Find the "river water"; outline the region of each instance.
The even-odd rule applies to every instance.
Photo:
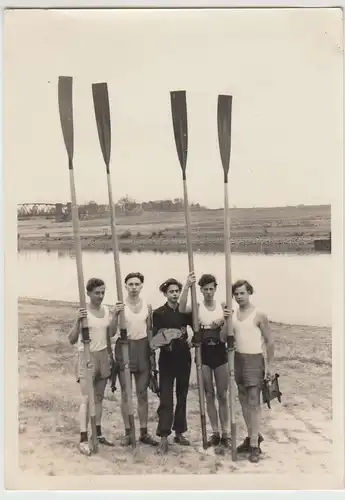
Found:
[[[272,321],[305,325],[331,326],[331,300],[329,291],[331,290],[331,254],[301,255],[285,255],[239,254],[233,253],[232,258],[233,281],[241,278],[249,280],[254,287],[253,303],[266,312]],[[73,301],[78,301],[78,294],[75,259],[73,252],[59,251],[42,251],[33,250],[18,252],[18,295],[27,297]],[[165,299],[158,290],[159,285],[167,278],[172,277],[183,281],[188,271],[188,262],[186,253],[139,252],[125,253],[121,252],[120,258],[122,277],[133,271],[139,271],[146,277],[142,294],[154,307],[161,305]],[[83,253],[84,281],[92,277],[102,278],[106,282],[107,288],[105,303],[113,304],[116,300],[116,291],[113,254],[109,253],[87,251]],[[219,284],[217,295],[221,300],[225,300],[224,255],[220,253],[194,253],[195,269],[198,278],[203,272],[215,274]]]

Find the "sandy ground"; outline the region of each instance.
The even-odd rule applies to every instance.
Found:
[[[105,434],[117,442],[113,449],[100,448],[99,453],[89,458],[81,455],[77,449],[79,436],[78,417],[79,391],[73,373],[74,348],[67,342],[67,334],[74,317],[75,308],[72,304],[32,299],[19,299],[19,343],[18,347],[19,365],[19,460],[22,471],[53,476],[63,475],[108,474],[199,474],[222,474],[230,472],[250,473],[254,472],[277,473],[326,473],[332,470],[331,332],[329,328],[305,327],[290,325],[272,324],[276,341],[276,367],[281,376],[280,381],[283,397],[281,405],[275,400],[272,404],[272,409],[263,408],[262,432],[265,438],[262,459],[257,465],[250,464],[244,456],[235,463],[231,461],[231,456],[216,456],[200,453],[201,436],[195,370],[192,374],[188,403],[188,436],[193,444],[189,449],[172,445],[169,456],[159,457],[151,447],[140,446],[134,455],[131,450],[121,448],[118,443],[123,431],[120,410],[120,393],[119,388],[113,395],[108,384],[104,406],[104,424]],[[149,391],[149,428],[154,434],[156,426],[157,397]],[[237,401],[237,417],[238,443],[246,436],[239,406]]]

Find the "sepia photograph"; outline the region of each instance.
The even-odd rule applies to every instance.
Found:
[[[339,485],[343,472],[343,428],[339,429],[341,396],[333,396],[343,389],[342,375],[334,375],[342,347],[342,324],[333,317],[342,300],[334,282],[335,254],[339,257],[343,140],[343,25],[341,9],[170,9],[8,10],[4,17],[4,179],[8,213],[14,214],[10,232],[14,251],[5,250],[7,281],[13,306],[7,303],[6,358],[6,445],[8,484],[11,489],[52,484],[57,490],[71,483],[86,490],[97,480],[97,488],[155,489],[157,476],[163,489],[187,476],[205,477],[199,488],[207,489],[241,482],[243,488],[273,487],[281,474],[286,488],[298,488],[298,480],[309,477],[309,488],[321,483]]]

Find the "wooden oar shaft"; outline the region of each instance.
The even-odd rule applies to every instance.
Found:
[[[188,196],[187,181],[184,175],[183,183],[184,205],[185,216],[186,226],[186,237],[188,260],[189,272],[194,272],[194,263],[192,243],[192,227]],[[194,282],[191,288],[191,302],[193,322],[193,327],[194,333],[199,333],[199,323],[198,319],[197,304],[196,285]]]
[[[68,163],[70,187],[72,210],[72,220],[74,236],[74,243],[76,255],[77,275],[80,307],[86,309],[86,302],[83,271],[78,208],[76,200],[76,195],[73,165],[74,143],[73,112],[73,77],[60,76],[58,80],[58,102],[61,128],[68,158]],[[84,318],[81,323],[81,334],[84,347],[84,360],[86,368],[86,373],[85,373],[88,392],[88,406],[91,424],[91,435],[94,453],[98,451],[98,442],[96,428],[96,422],[94,396],[93,371],[91,363],[90,344],[90,339],[87,318]]]
[[[226,301],[227,305],[231,310],[232,304],[232,287],[231,264],[231,245],[230,222],[230,216],[228,196],[228,183],[224,183],[224,235],[225,255],[226,277]],[[227,322],[228,336],[233,335],[232,326],[232,320],[231,315]]]
[[[76,198],[76,191],[75,186],[74,173],[73,169],[69,169],[70,186],[71,194],[71,200],[72,222],[73,229],[74,235],[74,243],[76,256],[76,260],[77,274],[80,305],[82,308],[86,308],[86,297],[84,285],[84,279],[82,261],[82,253],[81,246],[80,229],[78,208]],[[86,325],[87,323],[85,319]]]
[[[69,164],[69,172],[71,199],[72,221],[74,236],[74,243],[76,255],[76,259],[78,286],[80,307],[86,309],[86,299],[82,261],[82,255],[78,207],[76,199],[76,193],[73,166],[70,159]],[[98,445],[96,425],[96,416],[94,396],[94,391],[92,369],[91,364],[90,343],[89,338],[85,339],[83,337],[84,357],[86,368],[86,372],[88,392],[88,404],[90,416],[91,430],[91,436],[94,453],[98,451]],[[86,317],[81,321],[82,332],[88,331],[88,323]]]
[[[92,90],[95,115],[99,139],[103,157],[106,168],[109,203],[111,222],[112,240],[116,282],[117,293],[119,301],[123,302],[122,280],[120,268],[119,249],[117,235],[115,208],[113,200],[112,187],[109,164],[110,164],[111,148],[111,127],[110,110],[108,89],[107,82],[92,84]],[[135,431],[133,409],[131,387],[131,376],[129,366],[129,349],[126,325],[125,316],[123,310],[120,314],[120,327],[121,347],[122,357],[123,357],[126,400],[126,405],[131,435],[131,440],[132,448],[136,447]]]
[[[201,349],[200,336],[199,332],[200,330],[198,316],[198,310],[196,290],[196,285],[194,282],[191,288],[191,303],[194,335],[197,341],[195,349],[196,366],[196,370],[199,398],[199,406],[201,425],[203,448],[207,449],[206,421],[205,410],[204,389],[202,369],[202,362]],[[188,256],[189,272],[194,272],[194,264],[192,242],[192,226],[189,205],[187,184],[185,172],[184,171],[183,180],[184,207],[185,213],[186,231],[187,252]]]
[[[182,172],[186,229],[186,238],[188,258],[189,272],[194,272],[194,268],[192,242],[192,228],[189,205],[186,175],[188,139],[186,91],[175,91],[170,93],[171,97],[171,105],[175,143]],[[203,381],[202,372],[202,366],[201,351],[196,290],[196,286],[194,283],[191,288],[191,299],[194,336],[196,340],[195,355],[200,412],[203,447],[207,447],[205,407]]]
[[[108,193],[110,212],[112,239],[114,262],[117,294],[119,302],[123,302],[124,298],[122,284],[122,278],[120,265],[119,252],[119,247],[117,233],[115,207],[113,200],[112,187],[111,177],[110,172],[107,172],[107,181]],[[124,312],[120,312],[120,329],[125,329],[125,321]]]
[[[132,448],[136,447],[134,415],[132,397],[130,392],[131,384],[131,376],[129,366],[129,349],[126,325],[125,320],[125,315],[123,311],[120,312],[120,332],[122,343],[122,351],[124,367],[124,371],[127,403],[128,418],[131,431],[131,442]],[[118,300],[123,302],[124,298],[123,299],[122,279],[120,265],[118,240],[117,235],[116,221],[115,206],[113,200],[112,187],[109,167],[107,164],[107,179],[109,203],[110,208],[113,251],[115,271]]]
[[[234,371],[234,338],[232,317],[232,313],[227,320],[227,338],[228,348],[229,388],[229,412],[231,429],[232,451],[232,458],[235,462],[237,458],[236,441],[236,417],[235,413],[236,397],[236,393]],[[224,233],[225,255],[226,277],[226,300],[227,306],[232,312],[232,287],[231,264],[231,241],[230,220],[230,216],[228,194],[228,183],[224,181]]]

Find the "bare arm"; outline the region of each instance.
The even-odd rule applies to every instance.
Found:
[[[118,313],[115,309],[112,313],[112,318],[110,323],[108,327],[108,332],[110,337],[114,337],[116,334],[118,330],[118,326],[119,312]]]
[[[267,355],[267,357],[268,369],[271,364],[273,360],[274,356],[274,341],[273,337],[267,316],[264,314],[260,314],[259,325],[259,327],[262,333],[265,343]]]
[[[154,324],[154,314],[151,305],[148,305],[149,313],[149,314],[146,321],[147,325],[147,334],[149,346],[150,346],[153,335],[157,333],[156,328]],[[156,371],[156,360],[155,353],[154,351],[150,349],[150,366],[152,371]]]
[[[151,341],[153,336],[153,329],[152,314],[153,314],[151,305],[148,305],[149,314],[146,320],[147,330],[147,335],[149,343],[149,345]]]
[[[185,284],[181,292],[181,294],[179,300],[179,311],[182,313],[186,313],[191,312],[191,307],[188,307],[187,304],[188,298],[189,288],[188,284]]]
[[[190,313],[192,310],[192,308],[187,306],[188,296],[189,290],[193,284],[196,280],[194,272],[190,272],[188,276],[185,285],[183,286],[179,300],[179,311],[182,313]]]
[[[224,315],[222,319],[219,322],[219,326],[221,327],[220,336],[221,340],[226,343],[228,334],[227,321],[228,316],[229,318],[230,312],[227,308],[225,302],[222,302],[222,307]]]
[[[80,332],[81,323],[81,319],[79,318],[77,318],[74,323],[72,328],[69,333],[68,338],[69,341],[71,345],[74,345],[78,340]]]

